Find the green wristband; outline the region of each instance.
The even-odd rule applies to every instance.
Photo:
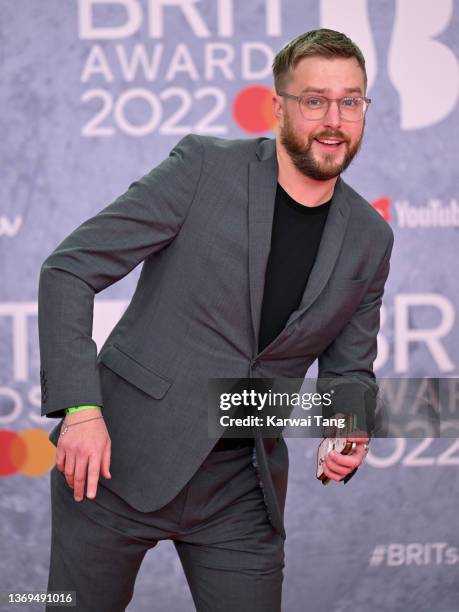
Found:
[[[70,414],[77,411],[81,410],[88,409],[100,408],[100,406],[88,405],[82,405],[80,406],[66,408],[65,411],[66,414]]]

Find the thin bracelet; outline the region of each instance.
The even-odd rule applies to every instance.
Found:
[[[76,422],[71,424],[65,425],[64,429],[61,433],[60,436],[64,435],[67,431],[69,427],[76,425],[94,420],[103,419],[104,417],[102,416],[98,416],[100,417],[92,417],[92,418],[81,421]]]

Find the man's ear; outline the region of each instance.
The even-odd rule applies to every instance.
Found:
[[[273,113],[278,123],[281,127],[283,126],[284,112],[283,105],[283,101],[282,97],[278,96],[277,94],[273,94],[272,99],[272,105]]]

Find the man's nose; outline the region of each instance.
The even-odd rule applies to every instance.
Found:
[[[339,100],[330,100],[327,112],[323,120],[324,126],[337,129],[336,128],[340,127],[341,123],[341,118],[339,108]]]

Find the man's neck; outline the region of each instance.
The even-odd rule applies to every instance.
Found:
[[[316,180],[308,177],[303,174],[296,168],[287,152],[279,140],[276,140],[276,146],[278,165],[278,182],[282,187],[293,199],[299,203],[309,207],[313,207],[318,206],[330,200],[333,194],[335,185],[338,177],[325,181]]]

